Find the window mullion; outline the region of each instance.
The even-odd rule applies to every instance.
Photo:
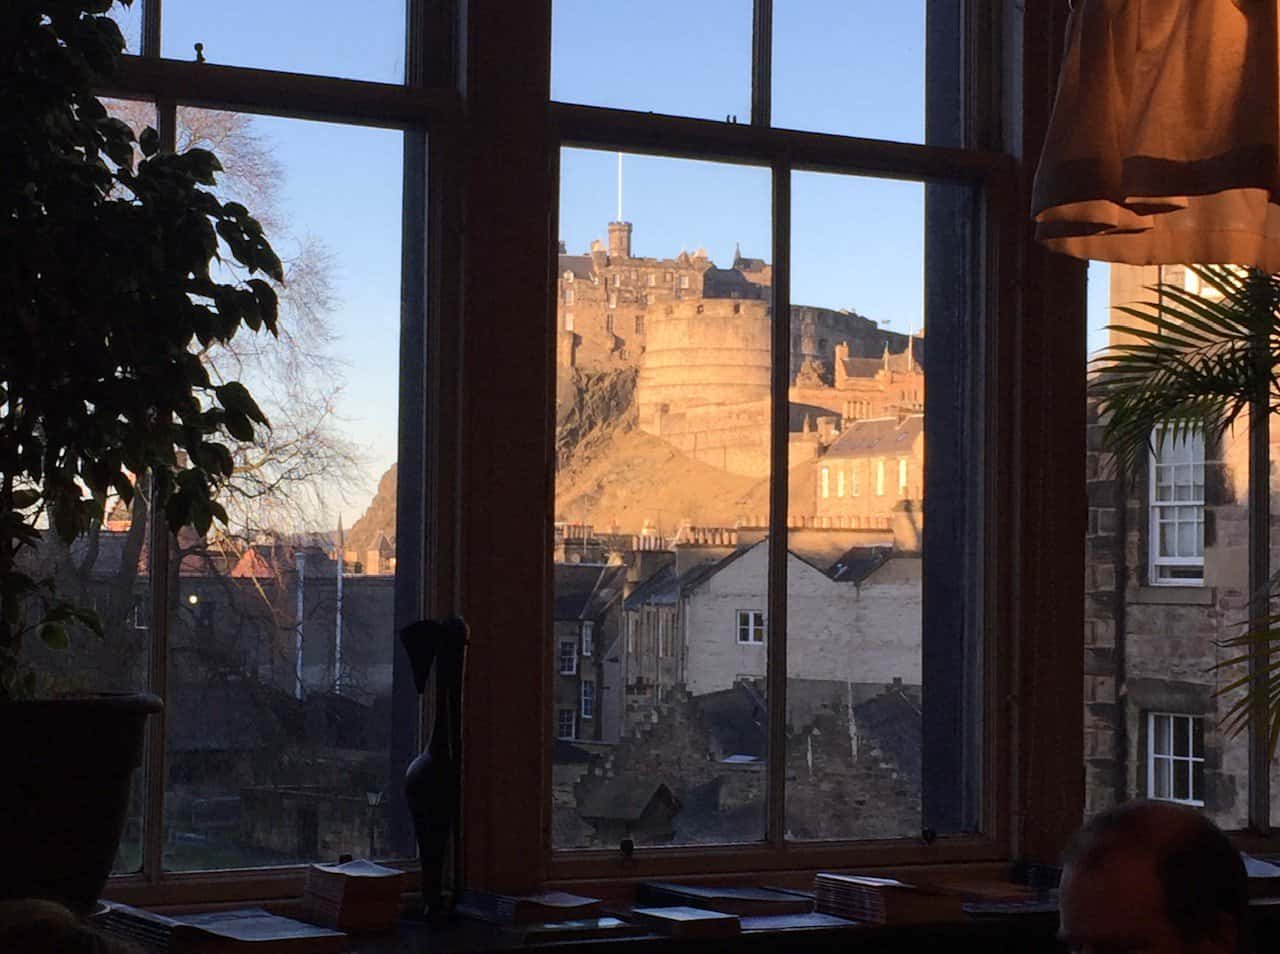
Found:
[[[171,552],[168,527],[152,481],[148,491],[151,518],[148,543],[149,600],[150,604],[149,690],[168,703],[167,683],[171,580],[170,561]],[[164,802],[167,766],[167,711],[163,709],[147,720],[144,770],[141,781],[144,787],[142,875],[149,882],[156,882],[163,876]]]
[[[162,0],[134,0],[142,4],[141,49],[141,55],[147,57],[159,57],[161,46],[161,28]]]
[[[791,172],[790,156],[783,155],[774,160],[772,171],[773,205],[772,215],[773,287],[771,336],[770,505],[768,556],[767,646],[768,760],[767,842],[780,848],[785,840],[786,744],[787,607],[789,415]]]
[[[771,125],[772,53],[773,0],[754,0],[753,10],[752,57],[751,124],[766,127]]]

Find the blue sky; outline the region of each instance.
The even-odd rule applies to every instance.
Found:
[[[278,119],[259,119],[259,131],[272,146],[285,174],[281,206],[294,236],[320,236],[334,252],[338,351],[348,363],[346,395],[338,411],[370,457],[368,493],[395,456],[401,142],[396,132]],[[554,0],[552,95],[562,100],[723,120],[728,114],[749,121],[752,0],[600,4],[599,0]],[[775,125],[911,141],[923,140],[924,0],[787,0],[775,4],[773,105]],[[799,172],[793,179],[793,301],[856,310],[901,332],[921,327],[923,188],[920,184]],[[391,82],[403,79],[404,0],[367,0],[359,5],[333,0],[165,0],[161,51],[169,57],[193,59],[192,43],[201,42],[208,61]],[[634,224],[634,251],[641,255],[666,257],[703,247],[719,265],[729,265],[737,242],[745,255],[770,259],[771,187],[765,168],[629,155],[623,165],[623,215]],[[576,149],[562,153],[560,235],[570,251],[584,252],[593,238],[604,238],[617,203],[617,154]],[[121,17],[127,37],[136,49],[140,6]],[[342,505],[349,525],[368,500],[364,497]],[[1091,305],[1101,284],[1092,282]]]

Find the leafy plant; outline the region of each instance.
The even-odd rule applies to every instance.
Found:
[[[131,502],[137,484],[148,483],[172,530],[189,525],[202,534],[227,517],[216,496],[233,472],[233,442],[250,440],[268,420],[242,383],[214,383],[195,351],[229,341],[244,328],[277,332],[277,297],[270,280],[282,281],[282,268],[258,221],[238,202],[221,202],[213,190],[221,164],[209,150],[164,153],[154,128],[137,134],[109,114],[92,90],[109,78],[125,43],[109,12],[116,0],[7,0],[0,8],[0,700],[28,692],[33,680],[20,664],[21,642],[34,632],[53,645],[65,645],[75,623],[101,632],[93,612],[58,598],[51,581],[37,580],[23,570],[23,550],[36,548],[47,531],[68,543],[102,520],[109,497]]]
[[[1207,442],[1217,441],[1257,401],[1271,414],[1280,409],[1276,370],[1280,363],[1280,278],[1257,269],[1215,265],[1189,267],[1206,291],[1195,293],[1165,282],[1151,287],[1158,300],[1115,308],[1132,320],[1109,326],[1121,339],[1095,360],[1092,391],[1104,420],[1103,444],[1115,454],[1118,467],[1133,479],[1144,452],[1156,450],[1150,442],[1180,439],[1195,430],[1203,431]],[[1242,652],[1218,663],[1215,669],[1226,669],[1256,658],[1264,663],[1258,689],[1264,693],[1269,743],[1273,755],[1280,737],[1280,615],[1266,615],[1244,633],[1219,644]],[[1223,717],[1226,728],[1236,734],[1248,724],[1256,702],[1254,675],[1234,676],[1217,693],[1246,690]],[[1256,606],[1268,602],[1280,582],[1277,575],[1258,593],[1250,594]]]

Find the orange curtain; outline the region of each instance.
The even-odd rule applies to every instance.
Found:
[[[1069,22],[1067,46],[1054,108],[1034,185],[1032,207],[1038,239],[1050,248],[1073,256],[1133,264],[1220,263],[1260,266],[1270,272],[1280,271],[1280,38],[1277,27],[1277,0],[1075,0]]]

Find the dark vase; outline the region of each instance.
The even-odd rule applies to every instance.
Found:
[[[106,694],[67,699],[13,702],[0,705],[0,840],[4,859],[0,867],[0,900],[33,897],[58,901],[80,915],[92,912],[107,880],[126,823],[132,774],[141,762],[146,718],[163,707],[160,698],[147,694]]]
[[[446,859],[451,831],[457,839],[461,781],[461,706],[468,627],[459,616],[441,620],[425,620],[407,627],[401,632],[401,639],[409,655],[418,692],[423,693],[433,662],[435,667],[434,708],[431,736],[423,752],[413,760],[406,773],[404,791],[415,828],[422,874],[422,889],[425,915],[436,913],[443,908]]]

